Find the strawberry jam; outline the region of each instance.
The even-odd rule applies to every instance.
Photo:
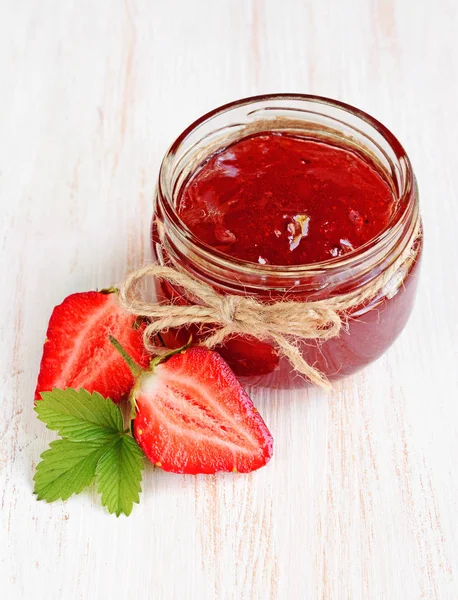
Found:
[[[280,133],[267,132],[243,139],[217,152],[203,164],[184,186],[178,201],[178,211],[183,221],[194,234],[213,248],[245,261],[276,265],[297,265],[325,261],[351,252],[377,236],[386,226],[393,212],[394,202],[393,192],[388,183],[374,165],[355,152],[327,143]]]
[[[153,254],[160,263],[181,268],[225,294],[248,294],[263,302],[323,300],[355,291],[386,271],[412,243],[419,221],[418,195],[410,162],[398,140],[381,124],[356,108],[325,98],[296,95],[272,95],[244,99],[219,108],[195,122],[174,143],[161,165],[152,230]],[[421,256],[422,236],[416,238],[410,257],[372,299],[354,307],[345,316],[340,336],[325,341],[307,340],[299,344],[304,359],[333,380],[361,369],[385,352],[405,326],[413,306]],[[274,344],[248,335],[230,337],[218,349],[237,375],[249,377],[244,382],[284,388],[302,386],[305,379],[296,376],[287,360],[280,357]],[[190,332],[197,340],[203,331],[190,326],[163,332],[161,341],[174,348],[187,342]],[[156,285],[159,297],[179,303],[194,302],[184,291],[165,283]]]

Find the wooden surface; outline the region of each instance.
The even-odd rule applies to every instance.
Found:
[[[458,121],[458,17],[456,0],[353,0],[349,2],[325,0],[134,0],[62,1],[3,0],[0,4],[0,242],[1,246],[0,445],[1,598],[10,599],[273,599],[458,599],[458,397],[457,155]],[[291,91],[327,95],[359,106],[384,122],[403,141],[417,172],[426,234],[423,270],[416,310],[399,342],[371,368],[337,385],[330,397],[318,391],[290,392],[251,391],[276,440],[275,455],[268,467],[250,476],[184,477],[147,469],[141,503],[128,519],[108,516],[92,492],[49,505],[34,500],[31,479],[39,455],[54,436],[34,417],[33,394],[47,321],[53,307],[71,292],[110,285],[147,257],[153,191],[161,158],[176,134],[205,111],[238,97],[274,91]]]

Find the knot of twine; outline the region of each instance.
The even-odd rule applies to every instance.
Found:
[[[285,300],[267,304],[249,296],[220,294],[209,285],[178,269],[157,264],[150,264],[139,268],[129,275],[119,289],[119,299],[122,306],[130,313],[150,320],[144,331],[144,342],[148,352],[163,353],[166,349],[157,347],[151,340],[162,331],[189,325],[208,326],[208,330],[199,340],[199,344],[210,349],[223,343],[229,335],[249,335],[261,340],[270,340],[276,344],[279,354],[287,357],[295,370],[303,375],[314,385],[327,389],[331,387],[325,375],[304,359],[298,347],[298,342],[308,340],[326,340],[338,336],[346,323],[348,311],[374,298],[382,292],[390,298],[390,292],[384,289],[399,270],[401,276],[395,290],[399,287],[416,257],[418,249],[416,241],[421,232],[419,222],[406,249],[392,265],[365,285],[347,293],[322,300],[298,302]],[[158,281],[165,281],[182,289],[188,301],[191,297],[195,303],[183,305],[172,302],[147,302],[142,299],[140,284],[145,277],[151,277]]]

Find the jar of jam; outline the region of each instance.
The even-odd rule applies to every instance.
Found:
[[[347,376],[378,358],[395,340],[404,327],[411,312],[415,296],[422,245],[417,189],[411,164],[401,144],[382,124],[358,109],[330,99],[313,96],[284,94],[252,97],[225,105],[200,118],[182,133],[167,152],[160,169],[152,228],[153,257],[160,263],[184,270],[224,294],[248,294],[263,302],[324,300],[360,289],[393,266],[414,238],[411,256],[372,299],[354,307],[344,317],[345,326],[338,337],[326,340],[306,340],[299,346],[306,361],[331,379]],[[229,337],[218,350],[245,383],[286,388],[304,384],[272,343],[246,335]],[[197,338],[203,333],[192,326],[162,333],[163,344],[175,348],[187,342],[190,332]],[[162,299],[182,303],[191,302],[184,291],[162,281],[156,290]]]

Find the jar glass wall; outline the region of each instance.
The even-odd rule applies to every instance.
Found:
[[[249,294],[264,302],[283,300],[308,301],[321,300],[358,289],[391,267],[406,249],[419,222],[418,195],[411,164],[400,143],[383,125],[359,110],[339,102],[319,97],[295,95],[271,95],[244,99],[219,108],[204,116],[186,129],[172,145],[162,162],[156,194],[152,230],[152,245],[155,259],[162,264],[179,267],[211,285],[221,293]],[[259,132],[279,132],[302,136],[338,145],[366,156],[389,183],[394,196],[394,209],[388,225],[373,239],[348,254],[317,263],[285,266],[263,265],[237,259],[212,248],[196,237],[184,224],[177,211],[177,201],[184,184],[207,158],[228,145]],[[415,259],[404,263],[388,283],[371,301],[355,307],[345,318],[346,326],[338,337],[323,341],[308,340],[300,345],[304,358],[331,379],[342,377],[357,371],[377,358],[390,346],[405,326],[412,309],[417,283],[422,241],[421,233],[415,243]],[[248,383],[286,388],[304,385],[304,380],[293,373],[286,359],[280,359],[273,344],[246,336],[234,336],[218,349],[238,375],[247,378]],[[156,290],[161,298],[186,303],[191,301],[183,292],[163,282]],[[161,338],[167,346],[176,347],[188,340],[190,328],[165,332]]]

